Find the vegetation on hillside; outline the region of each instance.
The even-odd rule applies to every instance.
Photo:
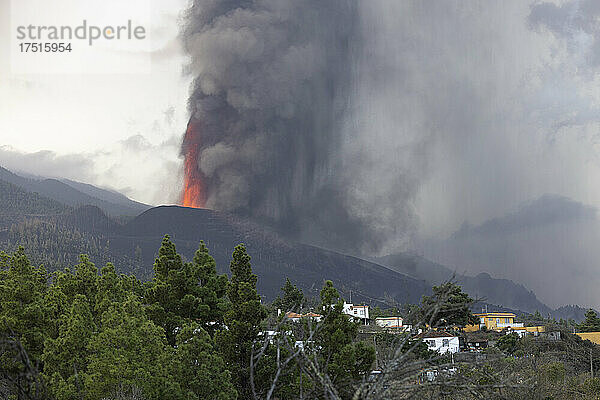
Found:
[[[10,215],[14,214],[23,215],[52,215],[65,213],[70,208],[54,200],[49,199],[38,194],[26,191],[19,187],[10,183],[0,180],[0,204],[3,204],[0,208],[0,215]]]
[[[27,248],[29,259],[36,265],[43,265],[50,271],[57,271],[76,263],[81,254],[86,254],[92,259],[102,264],[110,262],[119,266],[120,270],[135,272],[142,276],[141,265],[141,260],[137,257],[133,248],[130,256],[120,254],[111,250],[110,245],[110,240],[101,233],[82,232],[75,227],[66,225],[55,220],[31,219],[26,219],[20,222],[12,224],[6,233],[0,236],[0,245],[9,252],[14,252],[21,246]]]

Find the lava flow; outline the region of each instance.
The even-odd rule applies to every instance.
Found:
[[[203,182],[202,178],[202,174],[199,170],[198,165],[198,160],[200,141],[200,134],[198,124],[192,119],[189,121],[183,143],[184,167],[184,182],[183,191],[181,197],[181,205],[186,207],[203,208],[206,201]]]

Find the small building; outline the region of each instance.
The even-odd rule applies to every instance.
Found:
[[[344,313],[351,316],[355,319],[357,319],[365,322],[369,320],[369,305],[356,305],[349,303],[344,302],[343,309]]]
[[[552,341],[556,341],[561,340],[561,332],[559,331],[549,331],[551,332],[546,332],[544,336],[547,339]]]
[[[465,350],[470,351],[481,351],[487,348],[488,348],[489,343],[488,339],[482,339],[474,338],[472,339],[467,339],[465,342]]]
[[[300,322],[301,318],[302,318],[302,314],[297,313],[289,311],[285,315],[285,317],[293,322]]]
[[[539,336],[541,332],[542,333],[546,331],[544,326],[531,326],[529,327],[520,327],[508,328],[507,330],[507,334],[512,332],[516,333],[520,336],[518,337],[523,337],[528,335]]]
[[[453,334],[449,333],[445,331],[430,331],[432,332],[423,333],[416,336],[424,341],[423,342],[427,344],[429,350],[435,351],[441,354],[450,353],[456,353],[460,351],[460,344],[459,337]]]
[[[314,347],[314,341],[295,341],[294,346],[298,349],[304,350],[310,347]]]
[[[487,330],[501,331],[508,328],[514,329],[517,328],[524,328],[523,323],[519,323],[515,322],[516,315],[512,313],[496,312],[491,312],[487,313],[472,314],[480,321],[473,325],[468,325],[463,329],[467,332],[471,332],[479,330],[485,327]]]
[[[375,324],[380,327],[385,328],[403,328],[403,318],[398,316],[393,316],[395,317],[376,317],[375,320]]]
[[[304,314],[297,313],[293,312],[290,311],[285,314],[286,318],[292,321],[293,322],[299,322],[304,319],[309,320],[313,320],[319,323],[322,318],[322,315],[311,312]]]

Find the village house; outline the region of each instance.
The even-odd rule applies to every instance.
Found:
[[[435,351],[441,354],[450,353],[456,353],[460,351],[460,341],[458,336],[454,334],[449,333],[445,331],[432,331],[417,335],[417,338],[421,338],[426,345],[428,346],[429,350]]]
[[[369,305],[356,305],[349,303],[344,302],[343,308],[343,312],[348,315],[352,316],[356,320],[360,320],[367,323],[369,319]]]
[[[464,328],[466,332],[471,332],[479,330],[485,327],[488,330],[501,331],[508,328],[523,328],[523,323],[519,323],[515,322],[516,315],[512,313],[496,312],[491,312],[487,313],[472,314],[480,321],[476,324],[472,325],[468,325]]]
[[[394,316],[396,317],[376,317],[375,320],[375,324],[380,327],[385,328],[402,328],[403,326],[403,318],[398,316]]]
[[[530,327],[518,327],[507,329],[507,334],[512,332],[516,333],[520,336],[518,337],[523,337],[529,335],[538,336],[542,333],[546,331],[544,326],[532,326]]]
[[[525,327],[523,323],[515,322],[516,316],[514,313],[498,312],[487,312],[485,313],[472,314],[480,321],[477,324],[465,326],[464,331],[467,332],[473,332],[482,329],[492,330],[497,332],[504,331],[517,333],[521,337],[531,334],[531,335],[538,336],[541,332],[545,332],[545,326],[537,326]]]

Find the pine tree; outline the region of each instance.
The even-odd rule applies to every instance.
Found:
[[[231,303],[231,308],[225,313],[225,321],[226,329],[217,333],[216,339],[218,347],[232,374],[234,384],[238,392],[240,399],[253,399],[250,381],[250,360],[253,345],[257,340],[262,327],[261,323],[267,314],[265,309],[262,305],[256,289],[257,277],[252,271],[249,256],[244,245],[241,244],[235,247],[230,265],[231,273],[231,279],[226,292]]]
[[[123,387],[139,388],[146,399],[178,399],[182,398],[179,384],[169,374],[173,350],[167,343],[163,330],[148,319],[140,302],[132,296],[122,304],[114,303],[102,314],[100,331],[91,338],[88,347],[90,353],[85,380],[85,389],[86,399],[99,399],[112,396]]]
[[[593,309],[588,309],[585,314],[585,319],[579,326],[579,332],[600,332],[600,319],[597,314]]]
[[[469,295],[463,292],[461,287],[451,282],[447,282],[437,286],[433,286],[433,296],[423,296],[421,310],[421,319],[434,326],[458,326],[463,327],[466,325],[475,323],[476,319],[470,311],[470,307],[473,302]]]
[[[75,267],[73,273],[68,267],[62,272],[55,273],[56,286],[60,288],[66,299],[68,305],[71,305],[77,295],[82,295],[86,298],[91,309],[93,310],[95,306],[98,288],[97,286],[98,272],[98,268],[92,263],[87,255],[84,254],[80,256],[80,261]]]
[[[40,359],[49,328],[50,323],[44,301],[44,297],[48,288],[48,276],[46,270],[42,267],[33,267],[25,254],[24,248],[20,247],[10,258],[3,253],[2,258],[2,264],[9,269],[0,270],[0,335],[17,338],[27,351],[33,363],[37,363]],[[8,361],[0,359],[0,366]]]
[[[323,318],[315,339],[315,346],[318,350],[318,356],[322,360],[321,365],[325,366],[325,372],[329,377],[342,398],[348,398],[362,378],[370,370],[375,358],[375,351],[373,347],[362,342],[355,342],[358,331],[358,324],[350,320],[349,316],[343,312],[343,300],[333,285],[332,281],[326,281],[320,294],[323,313]]]
[[[62,316],[60,326],[60,333],[56,339],[48,339],[45,344],[43,357],[44,363],[44,375],[53,395],[57,399],[68,399],[79,398],[83,392],[84,379],[89,355],[88,344],[90,339],[97,329],[87,300],[82,294],[77,294],[68,313]]]
[[[199,314],[196,320],[203,328],[213,336],[216,330],[222,328],[224,320],[224,315],[230,305],[226,298],[228,283],[228,279],[226,275],[217,275],[216,264],[214,259],[209,253],[208,249],[202,240],[195,254],[192,264],[193,271],[199,271],[200,283],[198,295],[202,300],[199,310]]]
[[[96,315],[101,316],[108,308],[112,303],[121,303],[125,301],[132,295],[140,295],[142,292],[142,284],[135,276],[119,275],[116,272],[115,266],[110,262],[100,270],[100,276],[97,277],[95,307],[94,311]]]
[[[293,311],[297,312],[301,310],[301,308],[305,301],[303,292],[296,286],[292,284],[288,277],[284,285],[281,289],[284,295],[279,297],[274,301],[273,306],[285,312],[289,311]]]
[[[175,345],[176,330],[192,321],[200,323],[205,329],[212,332],[218,327],[222,325],[223,317],[226,307],[225,296],[227,277],[216,275],[216,268],[214,260],[209,254],[207,249],[202,241],[192,263],[183,263],[181,256],[177,254],[175,246],[167,235],[163,240],[154,266],[155,276],[153,280],[148,286],[145,297],[149,306],[147,310],[148,314],[155,323],[165,329],[168,341],[171,345]]]
[[[237,393],[231,381],[231,373],[226,369],[224,360],[214,350],[213,341],[206,331],[197,324],[191,323],[184,326],[177,336],[177,344],[172,365],[172,375],[175,381],[180,382],[183,398],[190,399],[198,399],[233,400],[237,399]]]

